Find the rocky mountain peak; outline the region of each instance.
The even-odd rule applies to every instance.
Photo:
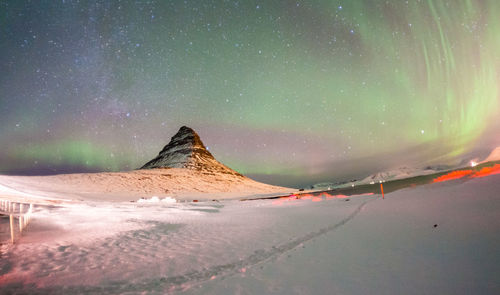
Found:
[[[208,157],[213,158],[204,145],[199,136],[192,128],[186,126],[182,126],[179,130],[171,139],[168,145],[165,146],[160,153],[160,155],[163,153],[181,152],[186,152],[191,153],[196,152],[204,154],[204,156]]]
[[[142,169],[165,168],[185,168],[197,170],[203,170],[206,172],[219,172],[229,174],[240,175],[240,174],[218,162],[206,148],[198,134],[191,128],[183,125],[176,134],[172,137],[170,141],[160,152],[157,157],[156,157],[140,168]]]

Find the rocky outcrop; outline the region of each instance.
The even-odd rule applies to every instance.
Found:
[[[176,134],[172,137],[170,141],[161,151],[156,157],[140,168],[142,169],[165,168],[183,168],[206,172],[211,174],[216,173],[230,174],[243,177],[242,175],[217,161],[204,145],[199,136],[194,130],[186,126],[182,126]]]

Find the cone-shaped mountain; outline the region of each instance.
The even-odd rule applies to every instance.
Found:
[[[161,151],[156,157],[140,168],[142,169],[165,168],[184,168],[197,170],[201,170],[209,172],[216,172],[241,176],[239,173],[229,168],[217,161],[204,145],[199,136],[194,130],[186,126],[182,126],[176,134],[172,137],[170,141]]]

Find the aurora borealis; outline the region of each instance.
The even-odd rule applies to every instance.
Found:
[[[301,181],[306,183],[376,171],[397,165],[451,164],[483,153],[500,144],[500,53],[500,2],[495,0],[413,1],[376,1],[366,0],[332,1],[0,1],[0,172],[19,174],[128,170],[137,168],[155,156],[183,124],[194,128],[217,159],[240,172],[268,182],[291,185]]]

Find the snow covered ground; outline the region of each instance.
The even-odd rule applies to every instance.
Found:
[[[195,170],[180,168],[162,168],[119,172],[86,173],[74,174],[65,174],[46,176],[12,176],[0,175],[0,196],[20,198],[27,202],[44,202],[48,200],[79,201],[99,201],[122,202],[135,201],[141,198],[173,198],[177,200],[189,200],[238,199],[258,195],[267,196],[289,194],[297,189],[276,186],[265,184],[240,175],[231,174],[218,171]]]
[[[353,196],[348,198],[286,200],[228,201],[188,203],[152,202],[136,203],[96,202],[68,203],[63,206],[39,207],[24,235],[16,245],[1,244],[0,287],[5,293],[96,294],[178,293],[189,294],[500,294],[500,236],[500,174],[487,177],[449,181],[400,190],[386,195],[384,200],[378,195]]]

